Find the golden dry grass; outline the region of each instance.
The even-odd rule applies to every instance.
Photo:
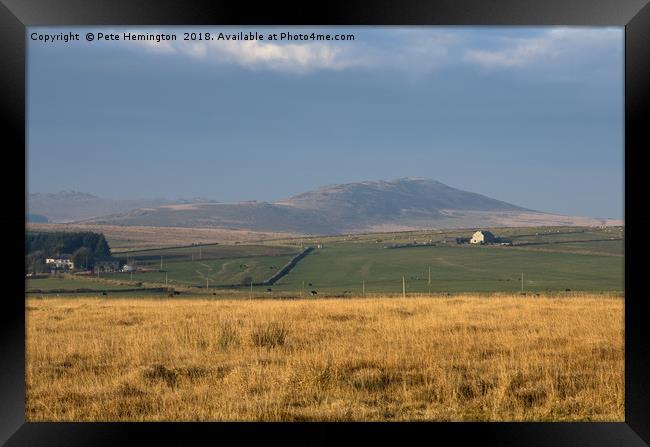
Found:
[[[623,421],[624,408],[623,297],[614,295],[588,295],[577,297],[488,296],[293,300],[115,299],[81,298],[27,299],[27,421],[287,420],[364,420],[499,421],[576,420]]]

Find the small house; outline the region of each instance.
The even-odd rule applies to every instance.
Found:
[[[69,255],[61,255],[55,258],[46,258],[45,262],[47,266],[51,269],[62,270],[71,270],[74,268],[74,264]]]
[[[119,259],[111,258],[103,258],[105,259],[96,260],[94,264],[94,272],[114,272],[119,271],[120,265]]]
[[[492,232],[481,230],[475,232],[470,240],[470,244],[483,244],[492,243],[496,242],[497,239]]]

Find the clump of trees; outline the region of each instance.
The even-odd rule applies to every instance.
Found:
[[[33,252],[26,255],[26,271],[37,273],[42,273],[46,271],[45,256],[42,250],[38,250]]]
[[[111,258],[110,248],[103,234],[91,232],[26,232],[26,269],[35,273],[46,272],[45,258],[58,257],[65,254],[70,256],[76,267],[80,269],[91,269],[96,259]]]
[[[84,270],[92,268],[94,264],[95,259],[95,255],[93,251],[86,247],[82,246],[73,252],[71,258],[74,264],[75,268]]]

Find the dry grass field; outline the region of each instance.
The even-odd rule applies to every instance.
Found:
[[[293,237],[287,233],[261,232],[242,230],[237,230],[206,228],[191,228],[169,227],[101,225],[75,224],[30,223],[26,227],[32,231],[83,231],[100,232],[104,234],[114,252],[182,245],[189,245],[195,243],[202,244],[227,243],[249,241],[260,241],[281,238]]]
[[[513,421],[622,421],[624,417],[624,300],[621,294],[570,296],[481,296],[280,300],[120,299],[79,298],[27,299],[27,351],[26,372],[28,421],[193,421],[197,420],[334,421],[342,420]]]

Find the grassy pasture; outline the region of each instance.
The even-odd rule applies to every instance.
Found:
[[[624,291],[624,258],[620,256],[593,254],[589,250],[603,250],[602,247],[591,248],[589,243],[584,243],[580,249],[585,251],[548,252],[539,248],[533,249],[513,247],[489,246],[428,246],[388,249],[379,244],[336,242],[316,250],[299,263],[290,273],[276,284],[276,290],[300,290],[303,284],[317,292],[340,293],[347,290],[354,294],[361,294],[364,280],[366,293],[393,293],[402,291],[402,277],[405,278],[407,292],[423,293],[430,292],[515,292],[521,290],[521,274],[524,274],[524,290],[530,292],[556,291],[565,289],[591,291]],[[427,283],[431,266],[431,286]]]
[[[134,272],[133,274],[120,272],[104,274],[104,278],[136,283],[141,282],[164,284],[166,277],[168,286],[200,286],[205,287],[207,282],[210,286],[241,284],[249,284],[251,279],[255,282],[261,282],[271,277],[295,256],[300,251],[298,247],[277,245],[243,244],[224,245],[219,244],[187,246],[135,251],[117,255],[120,260],[136,266],[152,270]],[[160,270],[162,256],[163,269]]]
[[[531,250],[552,252],[565,253],[588,254],[607,256],[615,256],[622,257],[624,254],[624,243],[620,240],[600,240],[596,241],[590,240],[591,241],[573,242],[566,242],[546,244],[519,246],[513,248],[520,250]]]
[[[283,233],[257,232],[245,230],[234,230],[207,228],[192,228],[170,227],[103,225],[73,224],[28,223],[26,227],[30,230],[43,231],[89,231],[103,233],[114,253],[150,248],[165,247],[179,245],[189,245],[195,243],[207,244],[216,243],[230,243],[271,239],[290,236],[289,234]]]
[[[118,254],[115,256],[125,262],[128,258],[131,264],[135,259],[135,265],[160,267],[160,258],[163,257],[163,261],[173,262],[200,261],[253,257],[293,255],[298,253],[299,249],[293,246],[275,245],[247,244],[235,244],[231,245],[215,244],[204,245],[184,246],[167,248],[132,251],[127,254],[123,253]]]
[[[132,274],[133,282],[142,282],[164,283],[167,275],[168,286],[206,286],[206,279],[210,286],[237,284],[249,284],[251,278],[253,282],[260,282],[269,278],[284,266],[294,256],[290,255],[276,255],[238,258],[191,261],[184,261],[168,262],[164,264],[164,271],[157,271],[137,272]],[[110,279],[119,279],[126,282],[131,280],[131,273],[111,273],[103,276]]]
[[[524,291],[537,293],[551,291],[622,291],[624,278],[624,228],[541,227],[537,228],[503,228],[491,230],[498,236],[511,239],[515,246],[472,246],[455,244],[454,238],[471,236],[472,230],[450,230],[343,235],[326,237],[295,238],[244,244],[222,244],[194,245],[133,251],[116,255],[122,260],[149,270],[144,272],[102,274],[102,278],[122,283],[121,287],[133,287],[141,281],[157,288],[166,282],[170,287],[205,287],[207,279],[211,288],[222,286],[264,281],[273,275],[304,247],[322,245],[300,261],[292,271],[272,287],[274,295],[300,295],[315,290],[321,295],[361,294],[365,283],[365,293],[401,293],[403,276],[408,293],[517,292],[521,290],[521,274],[524,274]],[[76,280],[69,288],[83,288],[85,279]],[[417,244],[413,247],[384,248],[404,244]],[[254,293],[266,292],[267,287],[255,287]],[[92,282],[91,288],[104,288]],[[431,285],[429,285],[429,268],[431,268]],[[161,256],[164,268],[160,271]],[[42,283],[57,288],[53,283]]]
[[[289,239],[279,239],[262,242],[266,244],[311,244],[322,243],[327,244],[343,242],[350,244],[379,243],[384,244],[399,244],[416,242],[440,242],[445,239],[453,239],[457,237],[470,237],[473,233],[474,229],[445,229],[443,230],[429,230],[338,235],[334,236],[297,237]],[[622,241],[624,234],[624,228],[618,227],[595,228],[591,227],[505,227],[501,228],[487,228],[498,236],[511,239],[515,243],[549,243],[575,241],[614,240]]]
[[[205,286],[207,277],[212,287],[268,279],[304,246],[324,245],[304,258],[290,273],[273,286],[273,293],[296,295],[315,290],[320,294],[361,294],[365,283],[365,293],[397,293],[402,291],[402,277],[405,278],[407,292],[415,293],[464,292],[516,292],[521,290],[521,274],[524,273],[524,290],[530,292],[562,291],[566,289],[588,291],[622,291],[624,274],[623,228],[595,228],[554,227],[550,228],[505,228],[492,230],[499,236],[512,239],[515,247],[455,245],[454,238],[471,234],[468,230],[429,231],[369,234],[287,239],[254,244],[210,245],[135,251],[129,253],[131,264],[134,258],[137,265],[159,270],[162,255],[169,286]],[[165,272],[134,273],[133,280],[164,284]],[[106,277],[122,280],[130,279],[130,275],[119,273]],[[384,248],[396,245],[415,243],[421,246],[399,248]],[[257,287],[255,292],[265,291],[267,287]],[[429,266],[431,270],[431,285],[429,285]]]
[[[26,299],[26,420],[31,421],[195,421],[199,420],[338,421],[387,421],[410,420],[449,421],[624,421],[623,297],[619,294],[597,295],[523,297],[505,294],[488,297],[466,295],[449,298],[384,298],[277,300],[213,300],[64,298]]]

